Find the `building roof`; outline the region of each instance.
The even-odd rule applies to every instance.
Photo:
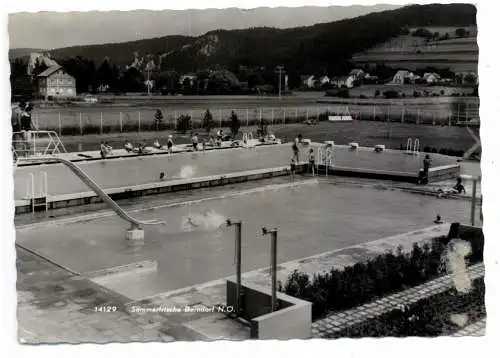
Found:
[[[54,65],[56,66],[52,66],[47,69],[39,74],[38,77],[47,77],[49,76],[58,70],[62,68],[62,66],[58,65]]]

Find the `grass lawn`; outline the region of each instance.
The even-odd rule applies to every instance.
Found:
[[[466,150],[473,145],[474,141],[465,128],[441,126],[406,124],[363,121],[354,121],[341,123],[324,122],[311,126],[301,124],[291,124],[284,126],[280,125],[268,126],[269,130],[279,137],[290,141],[300,133],[306,138],[319,142],[333,140],[338,144],[347,144],[355,140],[362,146],[373,146],[377,144],[385,144],[387,148],[399,149],[401,145],[406,146],[408,137],[418,138],[422,149],[427,146],[438,148],[449,148],[457,150]],[[126,141],[136,142],[145,140],[148,145],[152,145],[153,141],[157,138],[164,143],[169,134],[173,134],[176,143],[189,143],[189,133],[183,135],[168,131],[160,132],[122,133],[116,133],[100,135],[70,136],[63,136],[62,140],[68,151],[98,150],[100,142],[104,140],[116,148],[122,147]],[[255,133],[256,127],[249,127]],[[242,127],[240,131],[245,131],[246,127]],[[198,132],[203,135],[204,131]]]

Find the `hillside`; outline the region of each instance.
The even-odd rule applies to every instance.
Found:
[[[272,67],[281,63],[287,68],[305,73],[323,71],[334,74],[343,72],[350,66],[348,62],[354,53],[359,53],[402,34],[402,28],[425,26],[434,27],[447,27],[474,26],[476,22],[476,10],[473,5],[461,4],[434,4],[432,5],[414,5],[388,11],[373,13],[355,18],[303,27],[285,29],[263,28],[255,28],[244,30],[216,30],[199,37],[173,36],[113,44],[71,47],[51,51],[52,57],[58,60],[80,56],[92,60],[98,65],[107,57],[115,64],[120,67],[131,64],[134,59],[134,51],[140,56],[152,55],[154,62],[162,68],[173,68],[179,71],[186,72],[218,64],[233,70],[239,65]]]
[[[479,50],[477,43],[477,28],[467,28],[471,35],[467,37],[431,40],[422,37],[409,35],[398,36],[365,51],[353,55],[353,62],[356,66],[363,67],[367,65],[372,67],[379,63],[384,63],[385,66],[397,69],[405,69],[413,71],[419,69],[430,67],[441,69],[449,69],[454,72],[477,72]],[[435,27],[433,28],[425,28],[434,33],[447,34],[454,32],[457,28],[443,28]]]

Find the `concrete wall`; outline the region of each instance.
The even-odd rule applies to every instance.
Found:
[[[312,313],[312,303],[297,299],[279,292],[277,294],[279,309],[274,312],[270,312],[271,304],[271,293],[269,287],[264,287],[248,283],[243,283],[242,288],[243,296],[241,317],[250,321],[251,331],[251,338],[260,339],[306,339],[311,337]],[[236,283],[232,280],[227,280],[227,306],[235,306],[236,300]]]
[[[289,175],[289,166],[264,169],[222,175],[180,180],[176,180],[137,185],[129,187],[108,189],[104,191],[114,200],[120,200],[180,191],[184,191],[225,185]],[[99,203],[103,202],[99,196],[91,190],[90,192],[76,193],[49,197],[49,210]],[[31,212],[31,205],[29,200],[17,200],[15,213],[19,214]],[[305,169],[307,165],[303,164],[297,167],[298,174]]]
[[[449,165],[431,168],[429,169],[428,180],[430,182],[435,182],[447,180],[452,179],[456,179],[460,174],[460,164],[453,164]]]

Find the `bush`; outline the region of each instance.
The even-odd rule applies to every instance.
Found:
[[[380,96],[380,90],[377,89],[375,92],[374,96],[376,97]]]
[[[176,124],[177,122],[176,130],[184,134],[188,131],[192,129],[192,124],[191,117],[187,115],[181,115],[177,120]]]
[[[386,99],[398,98],[399,96],[398,92],[394,90],[387,90],[389,91],[384,91],[383,94]]]
[[[421,246],[414,244],[412,251],[408,254],[403,252],[399,247],[395,253],[388,252],[364,263],[358,263],[342,270],[331,269],[329,273],[316,275],[310,280],[308,275],[295,270],[290,276],[284,286],[284,292],[289,295],[312,302],[313,318],[318,318],[332,310],[341,310],[351,308],[392,292],[420,284],[439,275],[443,255],[445,252],[448,241],[445,236],[433,238],[432,243]],[[468,258],[472,262],[477,262],[483,257],[475,253]],[[476,252],[482,251],[482,246],[476,245]]]
[[[413,97],[421,97],[422,95],[422,93],[418,91],[414,91],[413,93]]]
[[[326,92],[325,95],[325,96],[330,97],[349,98],[349,90],[346,88],[338,88],[340,89],[331,90]]]
[[[207,110],[204,115],[202,123],[202,127],[209,133],[212,129],[216,127],[216,124],[210,111],[208,110]]]

